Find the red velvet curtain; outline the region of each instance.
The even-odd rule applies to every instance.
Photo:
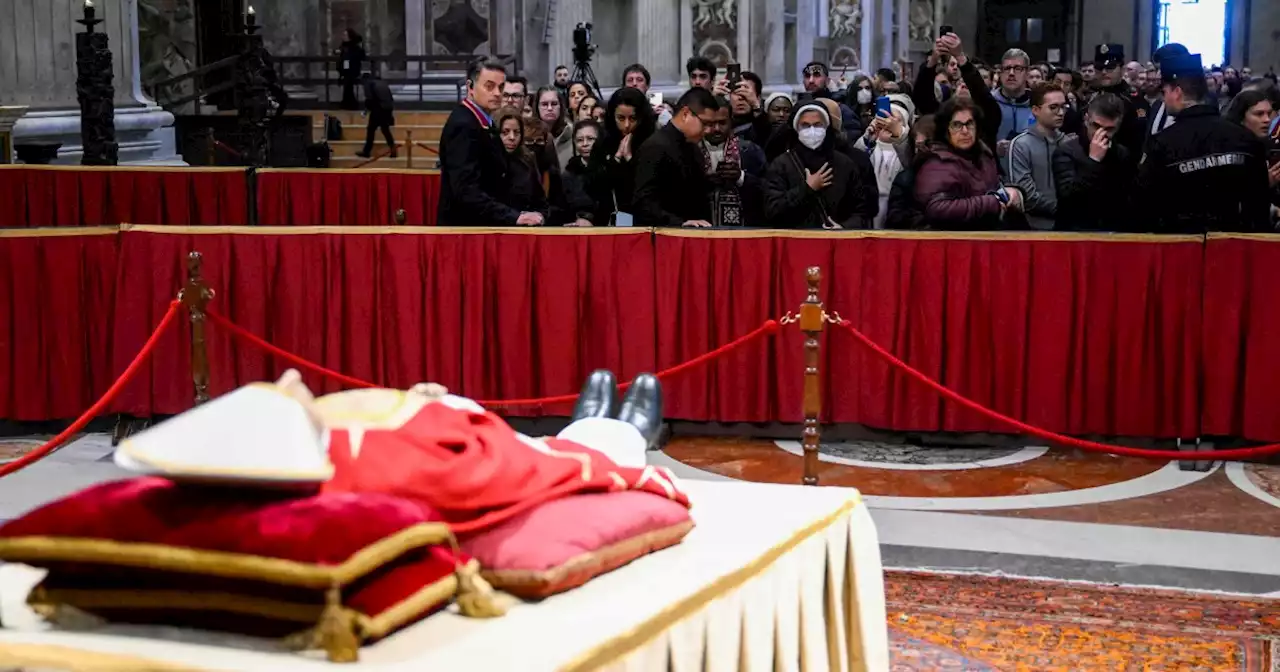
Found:
[[[13,420],[41,420],[75,417],[89,407],[113,380],[110,354],[111,320],[115,286],[117,239],[114,230],[78,232],[74,235],[29,229],[0,231],[0,417]]]
[[[179,225],[242,225],[248,223],[248,186],[246,169],[235,168],[139,168],[135,167],[91,168],[48,166],[5,166],[0,172],[0,227],[52,227],[107,226],[125,223]]]
[[[258,224],[270,226],[312,226],[317,225],[382,226],[395,224],[395,213],[402,208],[406,213],[405,225],[435,225],[440,187],[439,172],[380,170],[264,170],[258,172]]]
[[[201,234],[197,228],[158,234],[157,228],[122,233],[117,315],[112,361],[118,369],[136,353],[182,283],[186,255],[195,249],[203,254],[205,276],[217,295],[211,307],[236,323],[287,350],[347,374],[373,382],[403,388],[428,379],[477,399],[509,399],[574,393],[591,369],[609,367],[625,377],[654,368],[654,283],[649,232],[607,229],[585,235],[558,228],[541,232],[436,230],[428,233],[288,235],[253,233],[252,227],[235,234]],[[150,370],[118,400],[117,411],[175,413],[191,406],[189,326],[184,320],[180,335],[161,344]],[[248,382],[273,378],[286,367],[256,349],[243,347],[210,325],[208,336],[213,395]],[[569,414],[570,403],[542,408],[511,408],[509,414]],[[336,391],[337,385],[309,376],[307,381],[315,391]]]
[[[1280,287],[1280,237],[1260,235],[1212,234],[1206,243],[1205,256],[1203,343],[1204,378],[1203,425],[1205,435],[1244,436],[1255,440],[1280,441],[1280,314],[1275,303],[1275,288]]]
[[[660,232],[656,239],[659,367],[681,361],[745,332],[765,318],[794,309],[805,296],[805,267],[822,267],[822,297],[827,307],[915,366],[985,405],[1052,430],[1079,434],[1195,436],[1199,417],[1196,391],[1202,263],[1202,244],[1195,238],[1016,236],[913,236]],[[890,370],[846,336],[825,336],[825,419],[909,431],[990,431],[1004,428],[956,408]],[[727,421],[801,420],[802,337],[788,329],[758,366],[751,352],[671,384],[668,395],[670,416]]]

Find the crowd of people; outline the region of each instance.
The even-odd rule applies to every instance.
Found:
[[[968,58],[957,35],[943,34],[910,83],[888,68],[835,81],[826,63],[812,62],[802,68],[803,94],[765,91],[760,76],[694,56],[685,65],[691,87],[673,102],[650,90],[651,76],[641,63],[627,67],[617,90],[606,99],[559,67],[552,83],[538,89],[494,63],[478,62],[468,74],[466,98],[450,116],[440,140],[442,190],[438,222],[442,225],[710,227],[869,229],[1129,231],[1133,232],[1274,231],[1280,204],[1280,93],[1274,75],[1255,78],[1248,69],[1204,68],[1201,58],[1176,43],[1162,46],[1147,64],[1125,61],[1122,45],[1099,45],[1094,59],[1074,69],[1035,63],[1022,50],[1009,50],[994,67]]]

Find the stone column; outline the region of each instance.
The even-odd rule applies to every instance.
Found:
[[[755,16],[752,26],[753,41],[751,51],[751,69],[762,77],[766,84],[766,89],[783,88],[788,79],[785,70],[785,29],[784,18],[785,4],[784,0],[761,0],[754,4]]]
[[[797,0],[796,39],[796,72],[786,74],[789,80],[800,81],[800,69],[814,58],[814,38],[817,28],[816,0]]]
[[[14,125],[14,142],[20,143],[27,139],[62,142],[57,163],[79,164],[81,154],[79,106],[76,96],[75,35],[80,27],[73,22],[82,16],[83,0],[2,0],[13,20],[0,21],[0,65],[0,96],[5,104],[30,105],[30,111]],[[115,122],[121,163],[182,164],[175,154],[172,128],[173,116],[159,108],[141,90],[136,0],[94,0],[98,17],[106,21],[98,28],[108,35],[114,56]]]
[[[880,24],[880,0],[862,0],[862,24],[860,34],[860,40],[859,59],[862,69],[870,75],[877,69],[882,66],[877,49],[877,35]]]
[[[873,0],[877,5],[877,30],[873,31],[877,37],[877,52],[878,56],[874,64],[876,68],[887,67],[892,68],[894,56],[893,43],[894,39],[893,13],[895,0]]]
[[[637,36],[637,61],[649,68],[653,87],[673,89],[684,79],[683,61],[692,54],[691,11],[688,6],[688,0],[639,0],[634,3],[636,13],[634,26]]]
[[[895,58],[902,60],[911,60],[910,47],[910,5],[909,0],[897,0],[897,21]]]
[[[556,0],[554,22],[551,32],[551,41],[548,47],[548,63],[547,72],[552,74],[558,65],[565,65],[573,73],[575,66],[572,52],[574,47],[573,34],[578,22],[592,22],[592,0]],[[608,86],[610,82],[602,82],[602,86]]]
[[[430,43],[427,35],[428,11],[425,0],[405,0],[405,20],[406,54],[411,55],[421,56],[431,54],[429,49]],[[415,75],[420,72],[421,64],[413,63],[408,66],[409,72]]]

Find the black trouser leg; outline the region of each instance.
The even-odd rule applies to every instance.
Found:
[[[366,155],[371,154],[375,138],[376,130],[380,124],[378,116],[371,112],[368,117],[365,143],[362,153]]]
[[[396,143],[389,120],[385,118],[381,118],[379,124],[383,135],[388,145],[392,150],[394,152],[396,148]]]

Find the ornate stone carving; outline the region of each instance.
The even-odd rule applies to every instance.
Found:
[[[909,29],[911,42],[923,42],[931,44],[936,40],[936,28],[934,20],[933,4],[928,0],[913,0],[910,4]]]
[[[836,2],[831,4],[828,18],[829,34],[830,38],[848,38],[855,41],[859,38],[862,20],[862,10],[860,0]]]
[[[490,8],[487,0],[434,0],[432,6],[432,32],[436,54],[471,54],[490,39]]]
[[[737,41],[737,8],[738,0],[691,0],[694,16],[692,27],[695,53],[710,59],[719,67],[738,60],[736,55]]]
[[[86,27],[86,32],[76,34],[77,75],[76,86],[81,116],[82,165],[93,166],[116,165],[118,161],[118,145],[115,140],[113,67],[108,35],[94,32],[94,26],[102,21],[93,17],[92,5],[86,9],[85,19],[77,21]]]
[[[195,18],[193,0],[138,0],[137,4],[141,77],[144,87],[151,88],[152,83],[167,80],[195,69],[197,55]],[[168,87],[164,90],[151,90],[151,95],[156,98],[173,99],[185,96],[195,92],[193,82],[187,81]]]

